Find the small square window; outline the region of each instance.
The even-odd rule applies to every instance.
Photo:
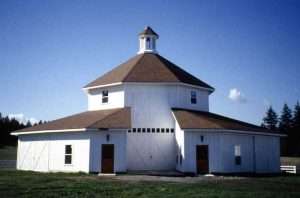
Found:
[[[172,127],[171,132],[172,133],[174,133],[174,129]]]
[[[150,128],[147,128],[147,133],[150,133]]]
[[[141,128],[138,128],[137,131],[139,134],[141,132]]]
[[[160,131],[159,127],[158,129],[157,127],[156,132],[159,133]]]
[[[197,96],[195,91],[191,91],[191,104],[196,104],[197,102]]]
[[[169,128],[166,128],[166,133],[169,133]]]
[[[136,128],[133,128],[132,132],[133,131],[134,134],[136,132]]]
[[[142,128],[142,132],[145,133],[146,131],[146,129],[144,128]]]
[[[108,92],[109,91],[106,90],[102,91],[102,103],[108,103]]]
[[[128,133],[131,133],[131,130],[129,128]]]
[[[165,131],[165,129],[163,128],[161,128],[161,132],[164,133]]]
[[[152,130],[152,133],[155,133],[155,128],[150,129]]]

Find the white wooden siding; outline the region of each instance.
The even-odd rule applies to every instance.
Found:
[[[132,133],[127,133],[127,162],[128,170],[175,170],[176,150],[174,133],[134,133],[130,132]]]
[[[275,173],[280,171],[279,137],[273,136],[254,135],[246,134],[238,134],[222,132],[214,132],[212,131],[206,132],[202,130],[198,132],[195,131],[191,132],[184,131],[184,140],[185,148],[184,153],[183,168],[178,170],[185,172],[192,172],[196,173],[196,145],[208,145],[209,149],[209,168],[210,172],[224,173],[245,172],[270,173]],[[241,165],[235,165],[234,146],[239,144],[241,147]],[[201,143],[201,136],[204,136],[204,141]]]

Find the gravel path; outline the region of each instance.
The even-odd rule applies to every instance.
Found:
[[[109,176],[113,179],[124,181],[130,181],[134,182],[143,181],[155,181],[168,182],[187,183],[196,183],[202,181],[209,181],[228,180],[236,180],[243,179],[243,177],[235,177],[211,176],[206,176],[186,177],[177,177],[159,176],[139,175],[119,175],[115,176]],[[108,177],[106,176],[99,176],[102,177]]]

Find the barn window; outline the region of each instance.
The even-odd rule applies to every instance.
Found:
[[[195,91],[191,91],[191,104],[196,104],[197,102],[197,96]]]
[[[65,145],[65,164],[67,165],[68,163],[68,165],[72,164],[72,145]]]
[[[104,90],[103,92],[102,90],[102,103],[108,103],[108,90]]]
[[[235,145],[234,148],[235,162],[236,165],[241,165],[241,149],[240,145]]]
[[[151,48],[150,45],[150,38],[148,36],[146,39],[146,49],[150,49]]]

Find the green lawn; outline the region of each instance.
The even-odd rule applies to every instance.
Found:
[[[186,198],[191,197],[276,197],[300,197],[300,176],[286,176],[276,177],[254,178],[228,180],[212,179],[191,184],[191,183],[148,182],[133,182],[117,181],[113,179],[99,177],[95,175],[77,174],[49,173],[38,173],[19,171],[0,171],[0,197],[131,197],[182,197]]]
[[[16,154],[17,156],[16,151],[17,153],[16,148],[17,147],[11,146],[0,146],[0,160],[16,160]]]

